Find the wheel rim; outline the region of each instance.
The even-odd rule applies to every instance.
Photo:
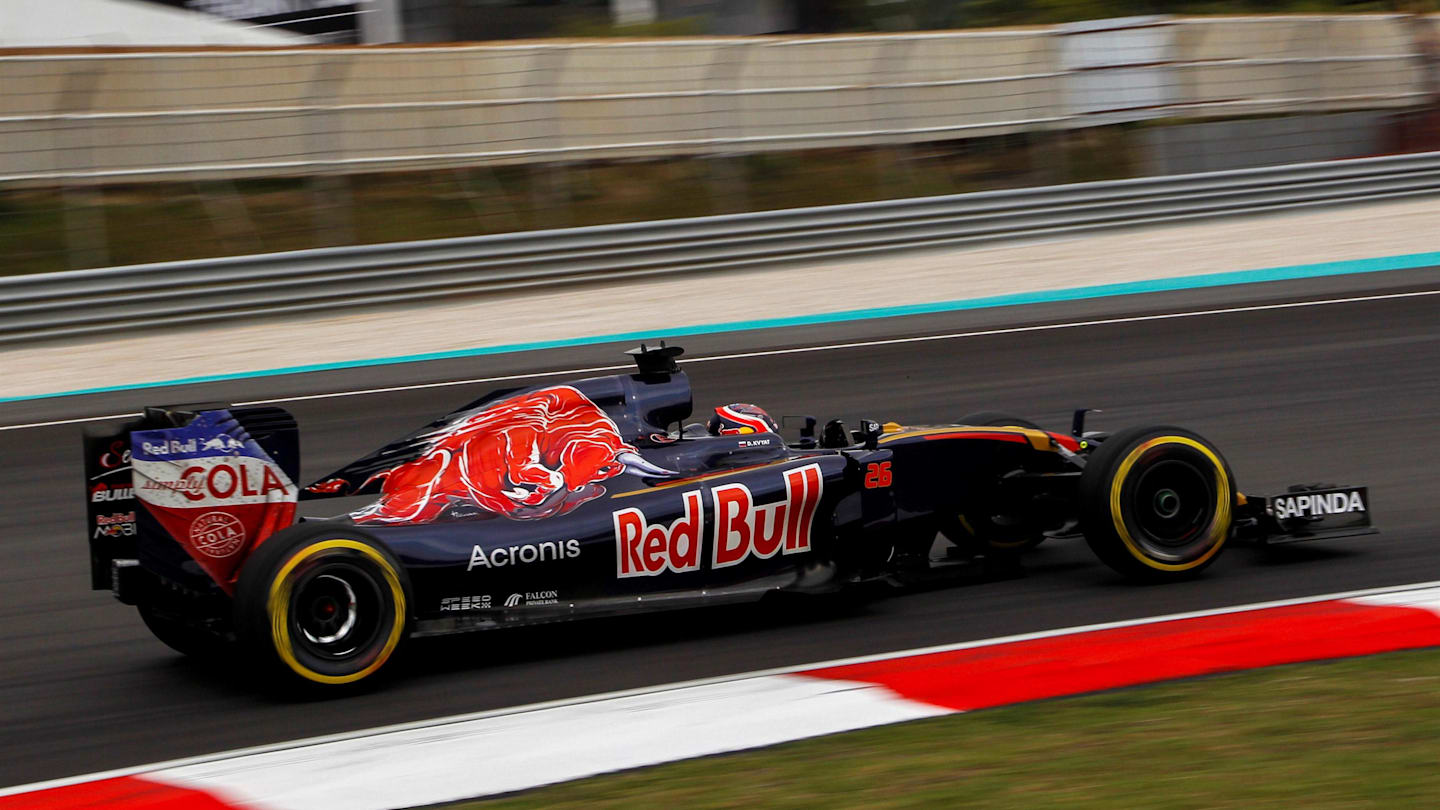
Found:
[[[334,685],[353,683],[371,675],[389,659],[405,633],[408,598],[396,567],[384,552],[365,541],[344,537],[317,540],[299,548],[275,573],[270,582],[266,611],[273,647],[281,662],[298,676],[318,683]]]
[[[1144,470],[1137,481],[1133,498],[1135,521],[1144,539],[1167,550],[1181,549],[1201,535],[1213,518],[1215,496],[1212,478],[1186,460],[1165,459]]]
[[[340,662],[363,655],[371,647],[382,629],[381,620],[384,607],[381,586],[369,571],[349,562],[321,562],[297,578],[290,604],[291,636],[297,648],[324,661]]]
[[[1123,540],[1138,560],[1161,570],[1190,570],[1214,556],[1228,535],[1228,477],[1207,447],[1184,437],[1165,437],[1152,440],[1136,448],[1123,464],[1112,497],[1112,513]]]
[[[358,600],[354,587],[342,577],[329,573],[314,576],[296,596],[299,609],[295,613],[300,632],[312,645],[327,646],[343,643],[349,639],[358,622]]]

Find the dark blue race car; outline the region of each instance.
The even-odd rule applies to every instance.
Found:
[[[1173,427],[1131,428],[1110,435],[1085,431],[1080,410],[1069,433],[1048,432],[1018,417],[982,411],[948,425],[919,427],[862,420],[856,430],[804,416],[789,442],[769,414],[745,402],[722,406],[704,423],[685,424],[693,409],[689,381],[676,363],[679,347],[633,349],[634,373],[494,392],[310,484],[299,487],[299,430],[288,412],[275,407],[150,407],[140,419],[88,431],[85,446],[92,584],[135,606],[157,638],[187,654],[236,650],[278,678],[333,687],[363,682],[380,671],[406,638],[758,598],[770,592],[827,593],[868,580],[913,581],[978,559],[1007,561],[1049,538],[1083,537],[1102,560],[1129,578],[1156,580],[1189,577],[1209,565],[1237,533],[1273,543],[1371,532],[1367,491],[1358,487],[1303,487],[1270,499],[1243,496],[1219,450],[1193,432]],[[333,519],[295,519],[298,500],[363,497],[363,505]]]

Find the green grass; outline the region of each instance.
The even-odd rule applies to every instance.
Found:
[[[1440,651],[1421,651],[1277,668],[1031,704],[858,731],[743,753],[695,760],[572,782],[492,801],[463,803],[453,808],[594,808],[625,807],[744,808],[977,806],[1011,808],[1240,808],[1263,807],[1345,808],[1434,806],[1440,791]]]
[[[711,159],[689,158],[400,172],[334,177],[313,183],[307,178],[129,184],[64,192],[58,189],[0,188],[0,244],[6,247],[2,275],[334,246],[439,238],[892,199],[1133,175],[1122,145],[1134,128],[1115,127],[1065,141],[1058,150],[1075,157],[1062,161],[1052,137],[1011,136],[901,147],[806,150]]]

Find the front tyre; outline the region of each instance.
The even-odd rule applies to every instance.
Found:
[[[1088,544],[1101,560],[1120,573],[1137,580],[1160,581],[1191,577],[1218,558],[1230,533],[1236,495],[1233,475],[1217,448],[1195,433],[1175,427],[1147,427],[1122,430],[1107,438],[1090,457],[1082,473],[1079,490],[1082,529]]]
[[[265,670],[281,679],[326,687],[342,687],[374,678],[394,654],[408,633],[409,585],[403,569],[379,541],[353,528],[321,525],[301,526],[268,539],[244,566],[236,590],[236,625],[244,648]]]
[[[1005,503],[997,478],[970,494],[971,505],[957,513],[940,515],[940,532],[965,553],[1015,556],[1039,546],[1045,540],[1044,527],[1028,503]],[[1029,420],[1000,411],[979,411],[962,416],[958,424],[969,426],[1014,427],[1039,430],[1040,426]]]

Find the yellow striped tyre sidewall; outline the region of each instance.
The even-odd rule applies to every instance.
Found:
[[[1111,517],[1118,537],[1135,560],[1152,569],[1169,573],[1187,572],[1202,567],[1220,552],[1228,538],[1232,508],[1232,488],[1226,467],[1216,453],[1204,444],[1188,437],[1175,435],[1162,435],[1147,440],[1133,448],[1121,462],[1112,478],[1109,502]],[[1208,540],[1212,543],[1203,554],[1195,559],[1177,563],[1169,563],[1154,559],[1145,553],[1135,541],[1125,521],[1122,506],[1122,491],[1133,465],[1150,450],[1166,444],[1179,444],[1196,450],[1210,461],[1215,478],[1217,494],[1216,512],[1209,528]]]
[[[407,613],[405,593],[398,574],[390,560],[375,548],[363,542],[346,538],[332,538],[305,545],[279,569],[271,581],[267,603],[271,639],[275,652],[283,663],[296,674],[312,682],[328,685],[355,683],[371,675],[386,663],[403,638]],[[357,552],[375,564],[380,571],[393,599],[394,618],[382,649],[372,662],[356,672],[340,675],[330,675],[314,671],[302,663],[296,656],[290,634],[290,603],[295,581],[292,575],[305,562],[346,551]]]

